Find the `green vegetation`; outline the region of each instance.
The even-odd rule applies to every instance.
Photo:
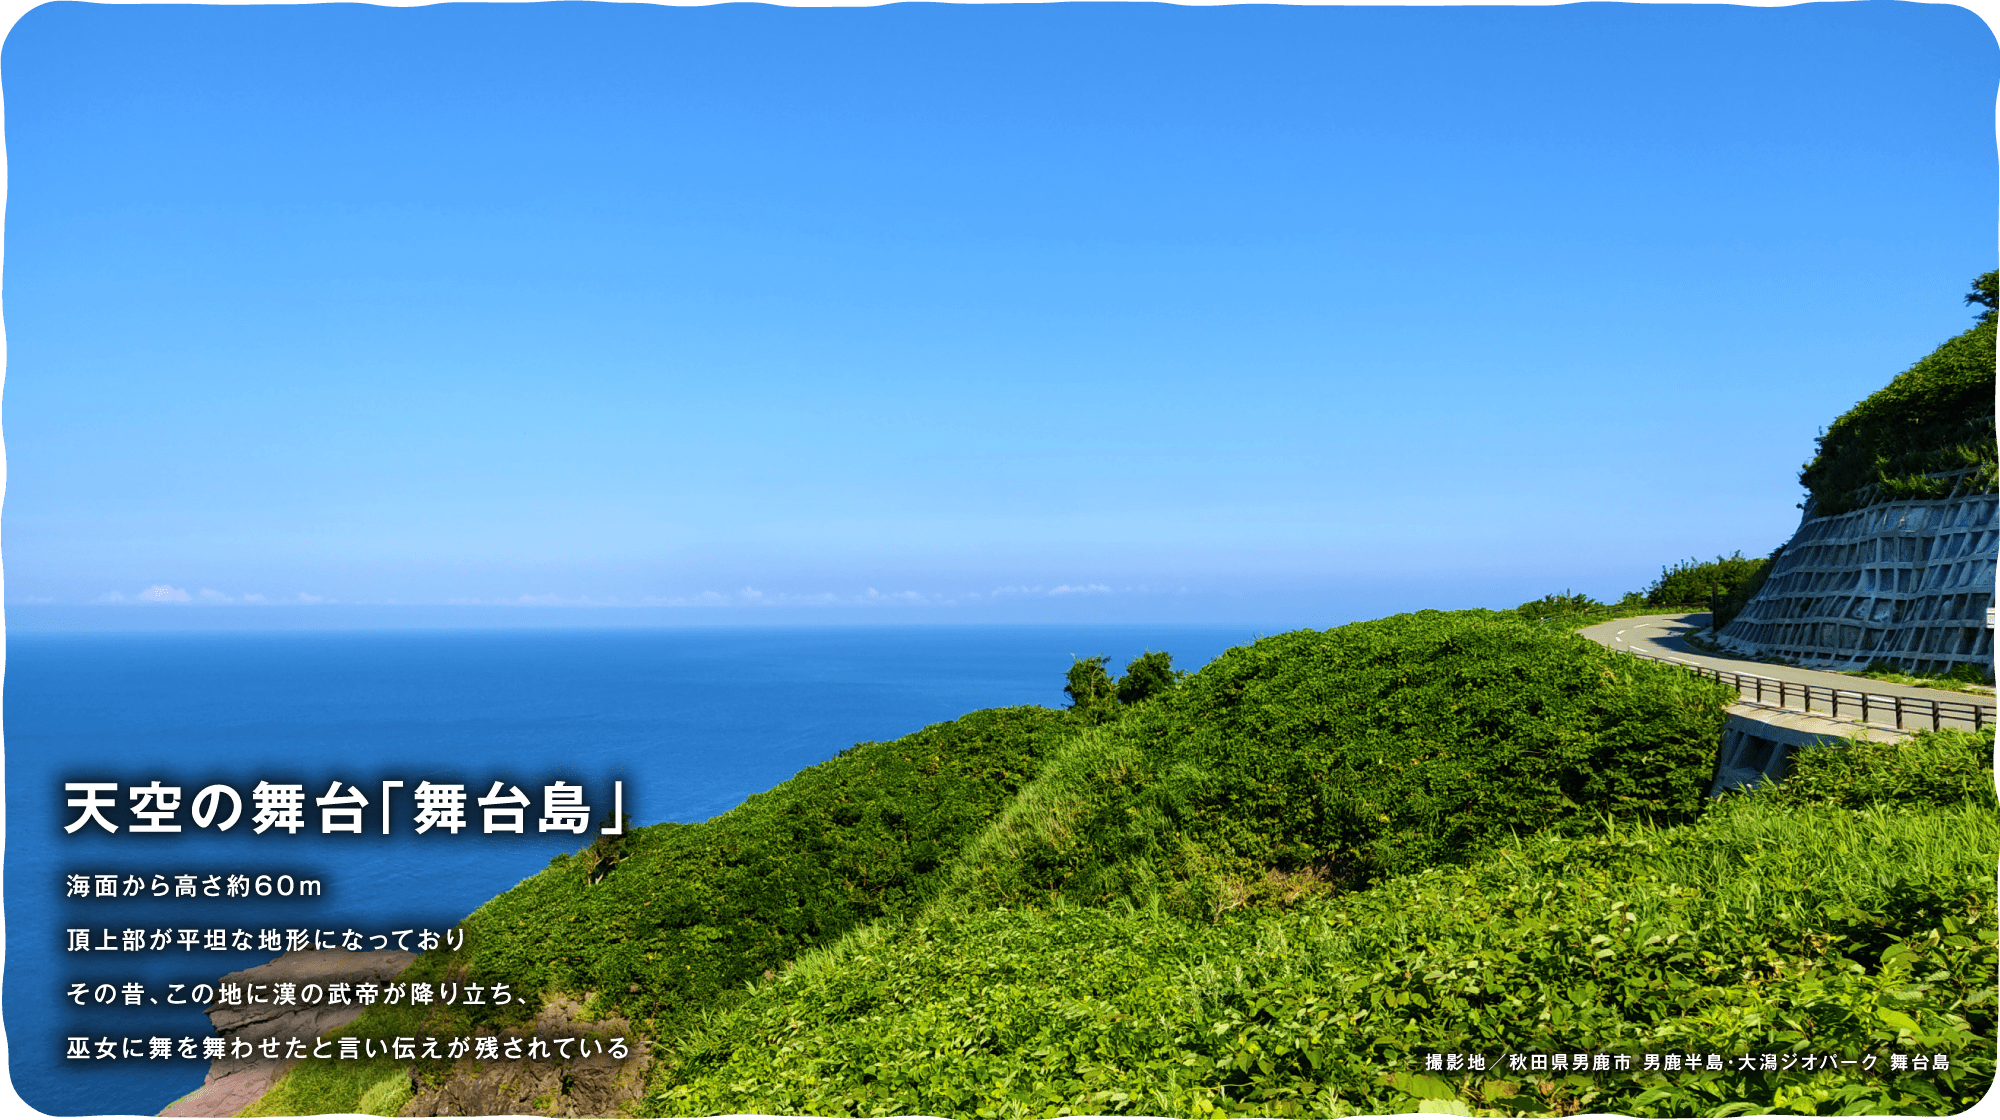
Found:
[[[1979,666],[1969,663],[1960,663],[1943,677],[1927,677],[1910,674],[1895,662],[1877,659],[1864,670],[1851,672],[1850,675],[1891,683],[1949,691],[1970,692],[1986,692],[1969,686],[1992,686],[1993,678]]]
[[[1800,481],[1810,492],[1813,512],[1822,515],[1839,514],[1877,500],[1946,497],[1956,487],[1978,493],[1996,490],[1995,385],[1995,272],[1977,278],[1965,302],[1985,307],[1973,328],[1951,339],[1841,417],[1819,438],[1816,456],[1801,469]]]
[[[1108,659],[1105,655],[1086,658],[1077,658],[1068,672],[1064,692],[1070,698],[1072,710],[1106,718],[1113,714],[1117,688],[1105,667]]]
[[[1660,609],[1678,608],[1708,610],[1733,597],[1754,580],[1760,586],[1769,561],[1762,559],[1746,559],[1739,551],[1727,557],[1718,556],[1714,561],[1702,562],[1691,558],[1663,568],[1661,576],[1646,590],[1645,600],[1648,607]],[[1741,600],[1747,603],[1748,593]]]
[[[1428,1109],[1497,1115],[1956,1112],[1981,1097],[1993,1077],[1996,864],[2000,829],[1992,788],[1993,734],[1926,734],[1902,746],[1857,743],[1804,751],[1780,788],[1704,800],[1730,689],[1581,639],[1524,606],[1519,612],[1429,612],[1259,639],[1186,676],[1150,651],[1113,682],[1102,658],[1079,659],[1069,675],[1073,708],[982,711],[890,743],[864,744],[707,823],[634,829],[618,849],[568,855],[471,916],[464,952],[426,954],[405,978],[506,980],[535,998],[510,1008],[515,1020],[561,995],[590,1015],[627,1014],[656,1056],[642,1112],[998,1117],[1087,1112],[1189,1116],[1321,1116]],[[388,1111],[406,1104],[410,1064],[304,1062],[259,1103],[264,1112]],[[1737,1070],[1737,1054],[1949,1052],[1952,1069],[1923,1075]],[[1585,1074],[1507,1069],[1507,1053],[1726,1054],[1722,1070]],[[350,1029],[364,1035],[467,1033],[502,1014],[377,1005]],[[1425,1054],[1484,1054],[1498,1064],[1482,1072],[1426,1072]],[[1568,593],[1544,602],[1572,612],[1609,608]],[[416,1063],[426,1084],[450,1074],[444,1062]]]
[[[1513,613],[1531,623],[1572,630],[1623,617],[1678,610],[1712,610],[1717,630],[1734,619],[1762,586],[1774,562],[1783,551],[1782,546],[1764,559],[1745,559],[1740,552],[1706,562],[1691,558],[1663,568],[1662,573],[1644,592],[1628,591],[1617,603],[1605,604],[1586,594],[1565,590],[1518,606]]]
[[[468,969],[474,979],[505,979],[526,992],[599,993],[591,1010],[665,1021],[861,923],[921,906],[943,880],[960,846],[1030,780],[1069,725],[1063,715],[1037,707],[981,711],[888,743],[861,744],[702,825],[665,824],[635,831],[614,871],[593,884],[583,856],[560,857],[544,872],[492,901],[467,920],[465,952],[429,963],[441,979],[447,964]]]
[[[959,848],[1029,781],[1076,721],[1066,713],[1025,707],[980,711],[890,742],[860,744],[709,821],[692,825],[671,823],[630,830],[614,852],[598,844],[552,861],[549,868],[489,902],[465,921],[465,949],[427,953],[403,977],[407,981],[508,982],[523,998],[505,1007],[373,1007],[345,1033],[375,1037],[454,1033],[527,1021],[549,994],[566,993],[586,1003],[586,1015],[627,1015],[655,1036],[673,1033],[685,1019],[735,999],[746,982],[863,923],[919,908],[941,884]],[[271,1115],[358,1111],[363,1096],[408,1062],[304,1062],[261,1102]],[[447,1062],[416,1063],[426,1078],[448,1076]]]
[[[1806,752],[1783,796],[1729,797],[1693,824],[1600,823],[1586,833],[1549,832],[1496,846],[1468,865],[1426,869],[1352,893],[1196,923],[1145,910],[1058,905],[1028,910],[936,911],[910,922],[876,924],[805,960],[669,1048],[647,1112],[661,1116],[748,1112],[809,1115],[1049,1116],[1071,1111],[1191,1116],[1331,1116],[1457,1106],[1481,1114],[1953,1113],[1979,1100],[1993,1079],[1994,868],[2000,833],[1991,799],[1992,733],[1930,735],[1902,750],[1858,744]],[[1720,1071],[1586,1075],[1546,1072],[1422,1073],[1425,1053],[1579,1052],[1725,1054]],[[1739,1070],[1736,1055],[1809,1051],[1850,1057],[1894,1051],[1951,1053],[1952,1069],[1929,1076]],[[1921,772],[1941,764],[1950,778],[1932,782]]]
[[[412,1096],[408,1063],[377,1060],[364,1062],[306,1062],[297,1067],[257,1101],[236,1115],[248,1117],[270,1117],[345,1112],[394,1117]]]
[[[1077,658],[1068,672],[1064,691],[1071,701],[1071,710],[1091,722],[1100,723],[1116,717],[1123,706],[1135,705],[1172,689],[1186,675],[1173,671],[1169,653],[1148,650],[1128,664],[1124,675],[1113,683],[1106,669],[1108,657]]]
[[[1116,695],[1121,704],[1131,705],[1164,694],[1178,683],[1185,674],[1177,673],[1172,667],[1170,655],[1163,651],[1148,650],[1128,664],[1125,675],[1118,682]]]
[[[1966,806],[1994,808],[1994,733],[1991,729],[1979,733],[1951,730],[1922,733],[1905,744],[1851,741],[1832,748],[1807,751],[1800,755],[1779,788],[1763,801],[1776,808],[1817,803],[1858,810],[1879,807],[1885,812]]]
[[[1586,594],[1566,590],[1547,595],[1539,599],[1521,604],[1514,612],[1524,620],[1533,623],[1540,623],[1552,620],[1591,619],[1610,616],[1617,608],[1601,602]],[[1635,593],[1628,593],[1627,602],[1632,601]]]
[[[1603,603],[1585,594],[1565,591],[1522,604],[1511,613],[1530,624],[1556,630],[1576,631],[1588,626],[1615,619],[1657,613],[1655,609],[1647,605],[1642,592],[1629,591],[1616,603]]]
[[[1757,566],[1747,577],[1724,589],[1718,589],[1712,600],[1712,616],[1711,629],[1718,632],[1736,618],[1761,589],[1784,551],[1784,546],[1780,545],[1763,560],[1754,562]],[[1740,559],[1740,552],[1735,555]]]
[[[1517,832],[1578,827],[1606,812],[1685,819],[1697,810],[1731,692],[1671,667],[1637,661],[1568,634],[1532,628],[1493,612],[1421,612],[1319,632],[1298,630],[1230,650],[1162,698],[1075,738],[970,848],[953,877],[953,893],[964,905],[1029,905],[1061,898],[1088,906],[1127,902],[1200,919],[1255,901],[1352,887],[1442,861],[1458,861]]]

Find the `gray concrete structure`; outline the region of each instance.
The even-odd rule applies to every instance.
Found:
[[[1834,516],[1816,517],[1810,507],[1755,598],[1715,638],[1723,648],[1744,656],[1780,656],[1802,665],[1858,669],[1880,659],[1921,675],[1940,676],[1968,662],[1990,675],[1993,667],[1993,635],[1988,614],[1994,598],[1996,557],[2000,552],[2000,501],[1993,493],[1967,493],[1931,501],[1886,501]]]
[[[1719,752],[1716,769],[1709,791],[1711,798],[1733,789],[1757,786],[1781,778],[1787,770],[1790,755],[1818,744],[1841,742],[1850,739],[1866,739],[1881,742],[1903,742],[1911,738],[1908,733],[1877,727],[1832,721],[1801,713],[1778,712],[1745,703],[1731,706]]]

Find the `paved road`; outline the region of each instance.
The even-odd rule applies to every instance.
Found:
[[[1706,613],[1630,617],[1582,629],[1579,634],[1616,649],[1629,649],[1657,657],[1667,657],[1713,669],[1855,692],[1865,691],[1872,696],[1901,696],[1918,700],[1994,706],[1994,697],[1986,694],[1960,693],[1900,685],[1833,672],[1797,668],[1708,653],[1695,649],[1685,641],[1685,636],[1707,626],[1710,616]],[[1849,714],[1846,699],[1842,700],[1842,715]],[[1946,724],[1971,724],[1946,718]],[[1912,719],[1905,726],[1916,726]]]

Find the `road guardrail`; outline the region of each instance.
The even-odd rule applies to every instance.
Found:
[[[1975,731],[1995,724],[2000,710],[1993,705],[1871,693],[1725,671],[1676,658],[1659,656],[1628,649],[1624,651],[1640,659],[1677,665],[1701,676],[1737,687],[1740,696],[1767,705],[1774,699],[1779,710],[1796,710],[1809,714],[1821,710],[1838,719],[1843,709],[1859,715],[1859,722],[1890,726],[1884,721],[1892,717],[1895,729],[1904,730],[1906,717],[1920,722],[1927,717],[1932,730],[1969,725]]]

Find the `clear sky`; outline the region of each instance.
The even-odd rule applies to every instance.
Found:
[[[564,616],[711,621],[1238,621],[1317,626],[1418,607],[1507,606],[1565,587],[1614,598],[1683,556],[1768,552],[1796,527],[1799,469],[1818,429],[1973,319],[1960,296],[1996,260],[1995,39],[1977,16],[1952,6],[1872,1],[1769,9],[1601,4],[1515,8],[1177,7],[1130,3],[793,9],[749,5],[41,6],[15,26],[0,56],[7,142],[4,592],[17,616],[108,601],[175,620],[246,617],[243,602],[627,607]]]

